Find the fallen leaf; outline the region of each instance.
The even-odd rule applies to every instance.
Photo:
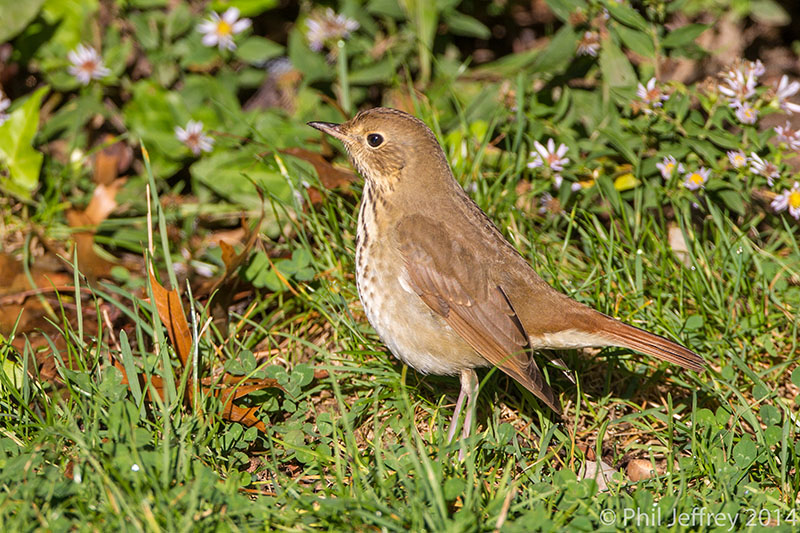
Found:
[[[607,491],[609,483],[612,481],[612,475],[617,471],[613,467],[601,460],[596,461],[586,460],[579,470],[578,475],[578,479],[593,479],[597,482],[599,491]]]
[[[153,293],[154,302],[160,318],[167,330],[171,342],[186,372],[190,368],[192,340],[190,329],[178,293],[175,289],[168,290],[159,283],[150,270],[149,275]]]
[[[133,152],[129,146],[123,142],[112,142],[115,137],[107,133],[103,140],[103,144],[111,143],[99,150],[94,157],[94,172],[93,176],[94,182],[100,185],[110,185],[116,180],[120,173],[124,172],[130,165],[133,159]]]
[[[78,265],[81,272],[91,279],[102,277],[108,277],[114,264],[98,255],[94,249],[94,235],[96,227],[107,218],[116,207],[116,195],[125,182],[125,178],[120,178],[107,185],[101,184],[97,185],[90,201],[85,210],[70,209],[66,213],[67,221],[70,227],[83,229],[73,234],[78,260]]]
[[[355,181],[356,177],[352,172],[335,167],[320,154],[312,151],[297,147],[291,147],[281,151],[281,152],[304,160],[310,163],[315,169],[323,186],[328,189],[345,187],[351,182]]]
[[[691,266],[691,262],[688,251],[688,247],[681,229],[676,224],[671,223],[668,228],[668,242],[673,252],[680,261],[687,267]]]
[[[633,459],[628,463],[626,472],[630,480],[635,482],[651,478],[661,473],[653,469],[653,465],[649,460],[643,459]]]

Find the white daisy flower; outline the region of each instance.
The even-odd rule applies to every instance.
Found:
[[[544,192],[539,200],[539,207],[538,212],[541,214],[545,214],[548,210],[548,209],[552,204],[554,197],[548,192]]]
[[[770,205],[777,213],[788,209],[791,216],[800,221],[800,183],[794,182],[792,189],[786,189],[773,200]]]
[[[293,67],[289,58],[285,56],[269,60],[266,64],[266,69],[269,75],[273,77],[279,78],[292,71]]]
[[[209,152],[213,149],[214,139],[206,135],[203,130],[203,123],[200,121],[194,121],[190,120],[187,124],[185,129],[178,126],[174,129],[176,138],[190,148],[194,155],[200,155],[201,152]]]
[[[784,126],[776,126],[773,130],[777,133],[777,141],[786,143],[792,150],[800,150],[800,131],[792,129],[788,120]]]
[[[657,163],[656,166],[660,171],[663,179],[668,180],[676,171],[681,173],[684,172],[684,168],[683,164],[677,162],[674,156],[670,155],[664,157],[661,163]]]
[[[203,34],[202,43],[206,46],[210,47],[217,46],[221,50],[225,49],[232,50],[236,50],[236,45],[233,40],[234,35],[240,33],[251,26],[251,20],[247,18],[239,19],[240,10],[234,7],[230,7],[222,16],[215,12],[210,13],[211,18],[198,25],[197,30]]]
[[[11,100],[5,96],[1,89],[0,92],[0,126],[7,121],[10,115],[4,112],[9,108],[11,104]]]
[[[577,46],[577,55],[588,55],[596,58],[600,48],[600,36],[598,32],[594,31],[586,31]]]
[[[663,92],[660,88],[656,86],[656,80],[654,76],[647,82],[646,86],[641,83],[638,83],[637,96],[646,104],[653,107],[661,107],[665,101],[670,97]],[[650,110],[645,110],[646,114]]]
[[[556,149],[554,140],[552,138],[547,141],[547,148],[538,141],[534,141],[534,146],[537,152],[530,152],[530,156],[534,159],[526,165],[530,168],[537,168],[545,165],[558,172],[563,171],[563,165],[569,162],[569,158],[564,157],[569,148],[563,143]]]
[[[758,118],[758,111],[746,102],[742,102],[738,100],[734,100],[728,105],[735,109],[735,115],[740,122],[744,124],[754,124]]]
[[[77,79],[77,81],[84,85],[88,85],[92,79],[101,79],[110,74],[110,70],[104,66],[102,58],[96,50],[92,47],[79,44],[77,48],[68,53],[68,58],[72,65],[68,68],[68,72]]]
[[[766,71],[765,67],[759,58],[755,62],[751,61],[747,63],[747,72],[756,78],[762,76]]]
[[[683,183],[683,186],[690,190],[696,190],[704,187],[709,178],[710,170],[700,166],[698,170],[691,172],[685,174],[685,179]]]
[[[735,68],[728,71],[723,74],[723,84],[718,86],[718,90],[732,101],[737,101],[742,102],[750,98],[756,94],[756,71],[748,67],[740,66],[739,68]]]
[[[317,52],[321,51],[326,44],[335,41],[348,38],[350,34],[360,27],[358,22],[341,14],[337,14],[332,8],[328,8],[324,11],[318,11],[310,16],[306,22],[306,37],[312,50]]]
[[[733,168],[741,168],[746,166],[748,162],[748,158],[744,152],[740,150],[736,151],[731,150],[726,152],[730,163]]]
[[[762,176],[766,178],[769,186],[773,185],[775,179],[779,177],[780,173],[778,167],[773,162],[764,160],[758,156],[755,152],[751,152],[750,170],[754,173]]]
[[[781,109],[790,114],[800,112],[800,104],[793,103],[788,101],[788,98],[793,96],[800,91],[800,82],[794,81],[790,83],[787,75],[783,75],[776,91],[776,98]]]

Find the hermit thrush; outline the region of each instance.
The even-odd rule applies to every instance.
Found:
[[[479,385],[475,368],[494,365],[528,389],[556,412],[561,412],[555,396],[532,357],[530,351],[547,348],[558,349],[608,345],[629,348],[696,371],[703,370],[703,359],[692,351],[672,341],[621,322],[573,300],[547,285],[457,183],[436,137],[423,122],[405,112],[386,108],[376,108],[361,112],[345,124],[310,122],[311,126],[340,140],[365,181],[356,237],[356,282],[367,318],[394,355],[420,372],[444,375],[460,375],[461,387],[447,438],[452,441],[465,397],[468,405],[462,433],[465,438],[470,430]]]

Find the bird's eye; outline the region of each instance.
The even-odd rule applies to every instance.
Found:
[[[377,147],[382,144],[384,140],[382,135],[376,133],[372,133],[367,136],[367,140],[368,144],[372,147]]]

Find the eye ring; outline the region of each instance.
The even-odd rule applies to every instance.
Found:
[[[367,135],[367,142],[371,147],[376,148],[380,146],[384,141],[383,136],[377,133],[372,133]]]

